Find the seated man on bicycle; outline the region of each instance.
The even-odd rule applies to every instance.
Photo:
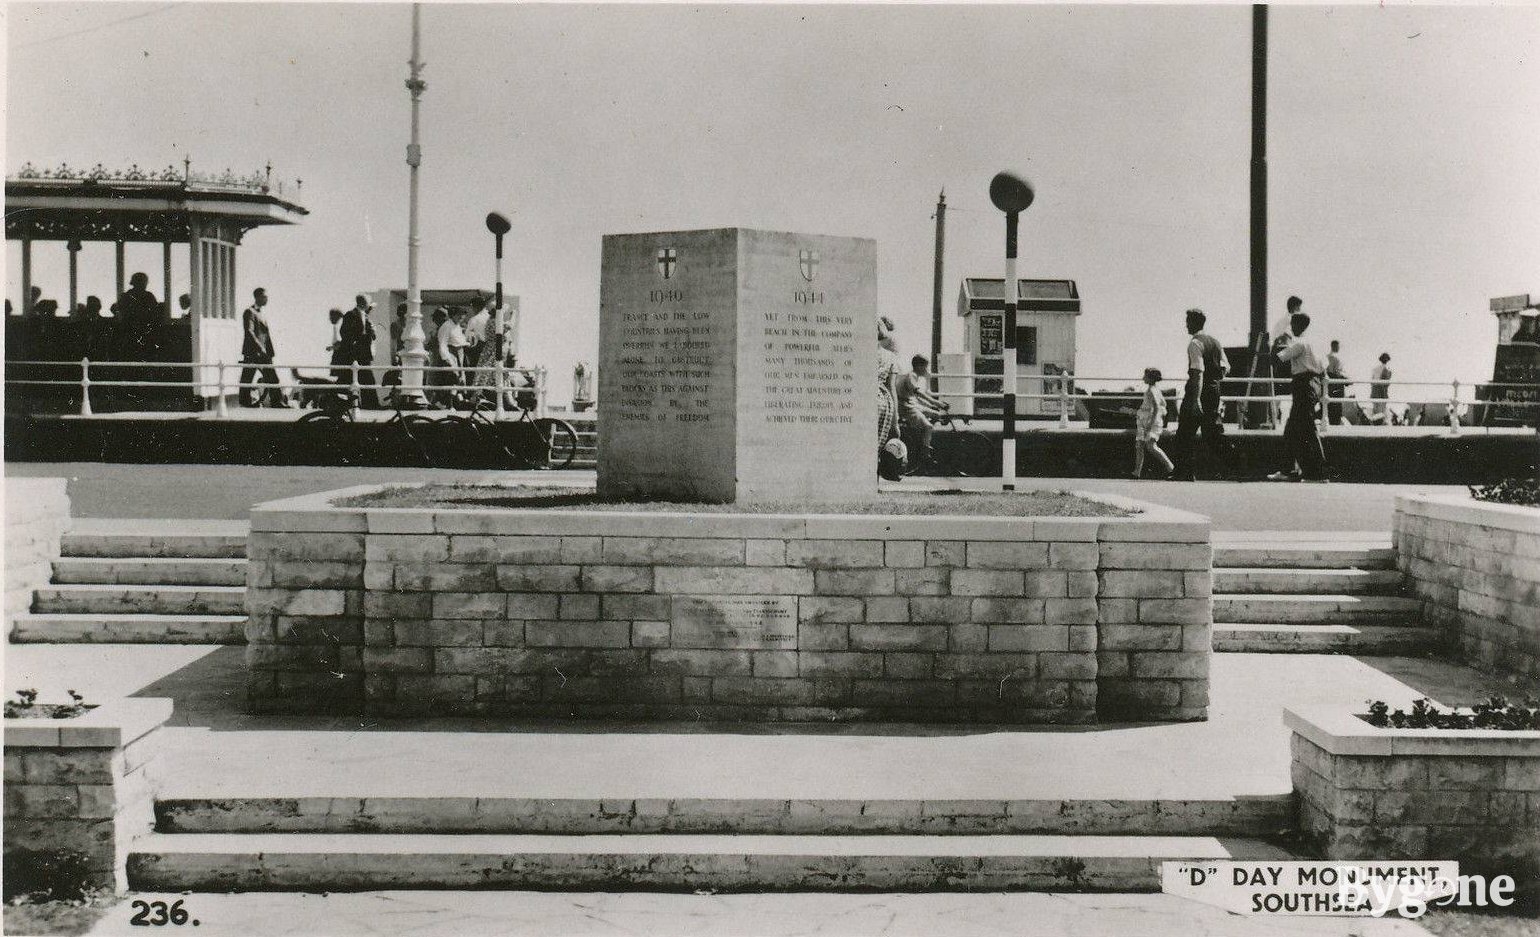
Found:
[[[896,379],[896,387],[902,436],[910,454],[910,466],[925,465],[930,459],[930,446],[933,429],[931,421],[950,407],[926,389],[928,373],[928,359],[922,355],[915,355],[911,360],[912,370]]]

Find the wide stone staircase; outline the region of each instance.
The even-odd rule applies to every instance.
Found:
[[[1402,594],[1402,581],[1389,538],[1374,533],[1335,535],[1326,540],[1323,535],[1279,532],[1214,533],[1213,606],[1213,644],[1215,651],[1307,653],[1418,654],[1436,649],[1439,631],[1422,623],[1418,599]]]
[[[36,589],[30,612],[12,619],[10,638],[13,643],[121,643],[236,644],[244,642],[245,524],[196,521],[132,521],[142,532],[124,533],[119,525],[85,523],[63,536],[49,585]]]
[[[1164,860],[1289,859],[1288,852],[1266,841],[1292,822],[1289,794],[1235,800],[1024,800],[1014,801],[702,799],[547,799],[492,797],[414,797],[178,798],[156,803],[157,832],[137,842],[127,861],[130,887],[148,891],[464,889],[731,891],[985,891],[1022,890],[1157,891]]]

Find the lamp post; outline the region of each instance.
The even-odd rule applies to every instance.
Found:
[[[511,229],[511,224],[506,217],[496,212],[488,212],[485,221],[486,227],[495,237],[495,290],[493,324],[494,357],[496,370],[495,390],[496,396],[495,409],[500,419],[503,412],[503,369],[506,351],[503,345],[505,323],[502,274],[503,238]]]
[[[1019,214],[1033,203],[1035,191],[1027,181],[1009,172],[1001,172],[992,179],[990,186],[990,198],[994,206],[1006,214],[1003,346],[1003,386],[1002,491],[1015,490],[1016,466],[1016,391],[1018,376],[1016,353],[1017,314],[1018,308],[1017,239]]]
[[[420,60],[420,6],[414,2],[412,9],[412,29],[410,70],[406,85],[411,97],[411,134],[406,157],[409,168],[409,220],[408,241],[407,308],[402,330],[402,346],[400,353],[402,367],[400,396],[418,407],[427,404],[423,389],[423,370],[429,358],[425,345],[426,337],[422,327],[421,296],[417,279],[419,248],[419,188],[418,171],[423,157],[419,140],[419,113],[420,99],[427,86],[421,75],[425,65]]]

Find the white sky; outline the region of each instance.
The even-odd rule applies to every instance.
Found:
[[[504,281],[524,306],[523,361],[550,365],[563,401],[574,360],[596,360],[600,236],[606,233],[739,226],[877,238],[881,308],[900,323],[903,352],[928,351],[934,201],[947,188],[946,346],[957,350],[956,292],[962,276],[999,276],[1003,221],[986,199],[989,177],[1007,167],[1030,177],[1039,195],[1023,219],[1022,275],[1076,278],[1082,292],[1079,373],[1135,375],[1148,364],[1180,372],[1183,308],[1202,306],[1221,341],[1243,342],[1248,320],[1249,7],[1239,6],[541,6],[428,4],[424,10],[423,287],[491,287],[492,260],[484,213],[498,209],[514,220]],[[1303,296],[1323,338],[1342,338],[1349,373],[1360,378],[1383,349],[1403,379],[1490,378],[1495,330],[1487,299],[1540,288],[1540,7],[1422,9],[1390,6],[1272,8],[1270,72],[1271,321],[1290,292]],[[408,6],[379,4],[110,4],[8,6],[7,163],[166,167],[190,153],[195,169],[253,171],[271,159],[277,175],[302,178],[310,217],[299,227],[257,229],[241,248],[240,291],[268,287],[280,358],[322,358],[328,306],[348,306],[355,291],[405,285]],[[37,250],[36,281],[62,302],[67,289],[63,248]],[[111,246],[84,253],[82,294],[111,294]],[[160,291],[158,247],[129,253]]]

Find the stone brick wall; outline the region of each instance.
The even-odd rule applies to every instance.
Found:
[[[1293,785],[1297,800],[1299,825],[1310,847],[1325,859],[1381,859],[1458,860],[1463,873],[1510,874],[1519,882],[1533,882],[1540,871],[1540,732],[1409,730],[1376,729],[1351,714],[1333,710],[1289,712]]]
[[[1423,600],[1423,618],[1444,628],[1451,647],[1462,660],[1486,668],[1540,677],[1540,509],[1481,503],[1462,495],[1399,496],[1393,525],[1398,564],[1413,592]]]
[[[36,865],[60,854],[78,854],[83,860],[86,885],[122,891],[128,886],[123,872],[130,843],[153,828],[154,760],[160,747],[155,730],[171,716],[172,702],[161,699],[115,700],[72,720],[5,719],[4,756],[4,862]]]
[[[1206,717],[1211,611],[1208,521],[1155,507],[1135,518],[987,518],[628,514],[610,512],[345,510],[326,507],[335,492],[255,508],[249,545],[248,698],[253,709],[674,719],[949,721],[984,723],[1090,722],[1100,718],[1197,719]],[[713,638],[725,605],[758,603],[784,623],[780,637],[753,645]]]
[[[66,488],[67,480],[62,478],[8,478],[5,482],[5,610],[7,617],[30,611],[34,589],[49,582],[52,574],[51,562],[58,556],[60,538],[69,526],[70,504]]]

